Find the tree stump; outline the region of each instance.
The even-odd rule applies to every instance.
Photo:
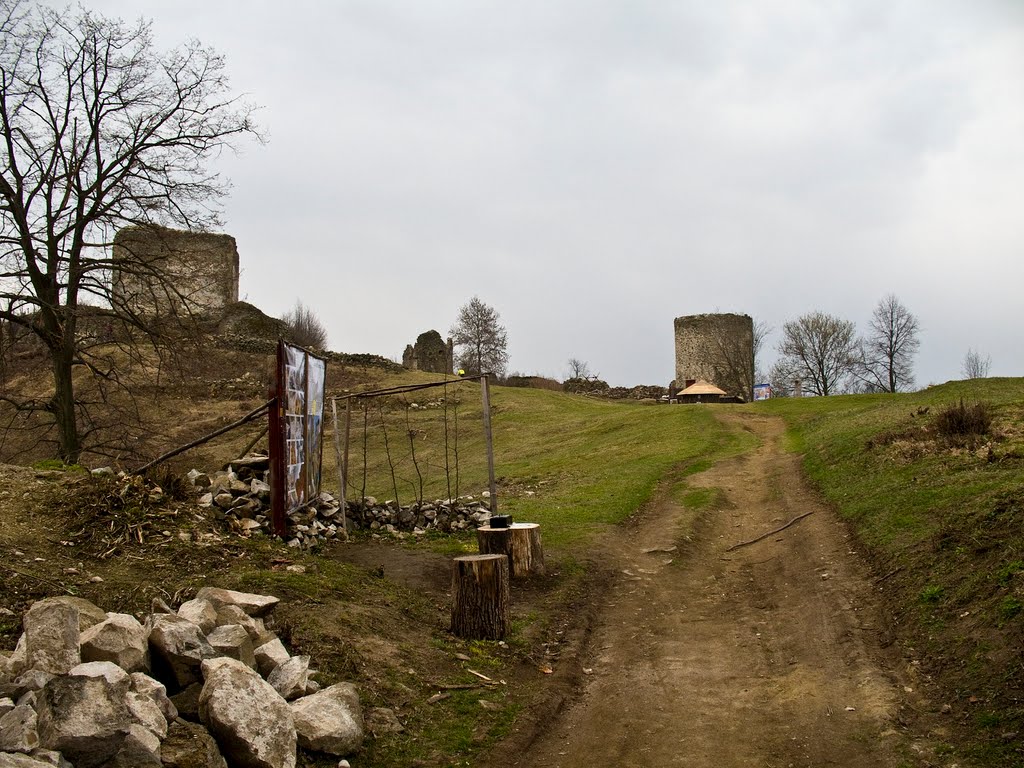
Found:
[[[540,525],[533,523],[513,523],[509,528],[493,528],[486,526],[477,529],[478,549],[483,554],[505,554],[509,560],[511,577],[517,578],[535,574],[543,574],[545,570],[543,552],[540,536]]]
[[[461,638],[499,640],[505,637],[509,624],[509,576],[508,557],[496,554],[484,554],[457,557],[453,559],[452,578],[452,618],[451,631]]]

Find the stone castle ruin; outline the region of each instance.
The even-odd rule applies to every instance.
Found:
[[[446,343],[437,330],[430,330],[418,336],[415,345],[407,345],[402,357],[402,366],[408,369],[435,373],[450,374],[454,373],[453,362],[453,341],[449,338]]]
[[[747,401],[751,401],[754,380],[753,319],[747,314],[701,314],[674,318],[675,342],[675,386],[679,391],[698,380],[704,380],[719,387],[729,395]]]
[[[125,227],[115,235],[113,249],[113,298],[115,305],[139,315],[171,315],[182,316],[215,314],[238,301],[239,287],[239,257],[235,239],[229,235],[177,230],[155,225]]]

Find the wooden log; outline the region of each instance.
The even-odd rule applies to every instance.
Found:
[[[508,528],[493,528],[486,526],[477,529],[478,547],[481,554],[504,554],[509,558],[511,576],[515,578],[543,574],[545,570],[543,552],[540,535],[540,525],[533,523],[514,523]]]
[[[451,632],[461,638],[499,640],[505,638],[509,625],[509,577],[508,558],[504,555],[484,554],[457,557],[453,559],[452,576],[452,615]]]

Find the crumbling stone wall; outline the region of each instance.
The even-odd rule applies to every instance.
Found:
[[[403,366],[409,369],[436,373],[453,374],[453,341],[449,338],[446,343],[435,329],[420,334],[417,338],[415,345],[407,345],[403,355],[402,362]]]
[[[190,232],[152,225],[126,227],[115,234],[113,250],[113,298],[115,305],[142,315],[174,315],[213,314],[238,301],[239,285],[239,258],[235,238],[225,234]]]
[[[674,318],[676,364],[675,378],[678,389],[683,389],[690,380],[703,379],[716,385],[730,394],[750,402],[754,380],[753,320],[748,314],[704,314]]]

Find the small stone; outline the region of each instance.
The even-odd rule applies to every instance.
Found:
[[[24,705],[18,705],[0,718],[0,752],[14,752],[27,753],[39,746],[39,738],[37,730],[37,718],[36,713],[31,707]]]

